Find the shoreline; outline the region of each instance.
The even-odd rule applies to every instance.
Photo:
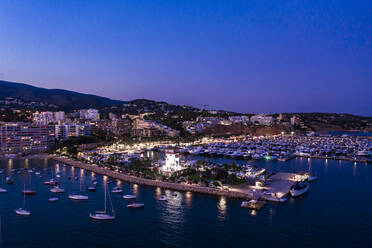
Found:
[[[229,191],[221,190],[213,188],[174,183],[159,181],[131,176],[121,173],[114,171],[110,169],[99,167],[97,165],[89,164],[71,159],[53,155],[49,155],[48,158],[52,159],[58,162],[61,162],[65,164],[73,167],[77,167],[82,169],[91,171],[98,174],[103,175],[114,178],[119,180],[137,184],[174,190],[180,191],[206,194],[219,196],[223,196],[231,198],[235,198],[247,200],[253,199],[253,194],[251,194],[233,191]]]

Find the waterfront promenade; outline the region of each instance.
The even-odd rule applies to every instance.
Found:
[[[253,193],[247,192],[241,192],[231,191],[199,186],[167,182],[148,179],[131,176],[118,172],[112,170],[107,168],[103,168],[93,164],[90,164],[64,157],[54,155],[50,155],[49,158],[62,163],[75,167],[91,171],[95,173],[111,177],[120,180],[128,182],[137,184],[163,188],[175,190],[180,191],[192,192],[219,196],[223,196],[248,200],[254,198]]]

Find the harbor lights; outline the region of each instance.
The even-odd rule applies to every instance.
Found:
[[[281,135],[284,135],[285,134],[283,130],[281,133]]]
[[[292,137],[295,133],[293,130],[291,133]]]

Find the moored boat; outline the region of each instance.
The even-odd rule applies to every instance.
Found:
[[[52,197],[47,200],[50,202],[55,202],[59,200],[59,198],[57,197]]]
[[[111,192],[114,193],[122,193],[123,191],[121,187],[114,187]]]
[[[139,203],[133,202],[129,204],[128,203],[127,208],[143,208],[144,206],[144,204],[143,203]]]
[[[15,213],[19,215],[28,216],[32,213],[31,212],[25,209],[21,208],[17,208],[16,210],[15,208]]]
[[[98,211],[89,214],[89,217],[96,220],[111,220],[115,219],[115,214],[113,206],[110,195],[107,188],[107,183],[105,183],[104,192],[104,211]],[[109,199],[111,207],[112,212],[111,215],[107,213],[107,194],[109,197]]]
[[[88,200],[89,198],[89,197],[85,195],[76,194],[72,194],[68,196],[69,199],[74,200]]]
[[[297,197],[302,195],[308,191],[309,189],[309,183],[307,182],[298,182],[293,186],[291,187],[290,192],[291,196],[293,197]]]
[[[25,195],[35,195],[36,193],[36,191],[29,189],[25,189],[21,192]]]
[[[123,198],[126,199],[134,199],[137,197],[135,195],[127,194],[129,195],[124,195]]]
[[[63,193],[66,191],[64,189],[59,187],[60,186],[55,186],[49,190],[51,191],[49,192],[58,193]]]
[[[44,182],[44,185],[53,186],[59,185],[58,184],[58,182],[56,180],[52,179],[49,180]]]

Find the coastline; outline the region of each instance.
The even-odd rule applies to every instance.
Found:
[[[48,158],[52,159],[58,162],[61,162],[68,165],[91,171],[98,174],[108,176],[120,180],[132,183],[154,187],[157,187],[174,190],[187,192],[191,192],[205,194],[220,196],[226,196],[224,197],[243,199],[248,200],[253,199],[253,194],[250,194],[241,192],[221,190],[213,188],[174,183],[159,181],[131,176],[111,170],[107,168],[98,167],[97,165],[89,164],[71,159],[54,155],[49,155]]]

